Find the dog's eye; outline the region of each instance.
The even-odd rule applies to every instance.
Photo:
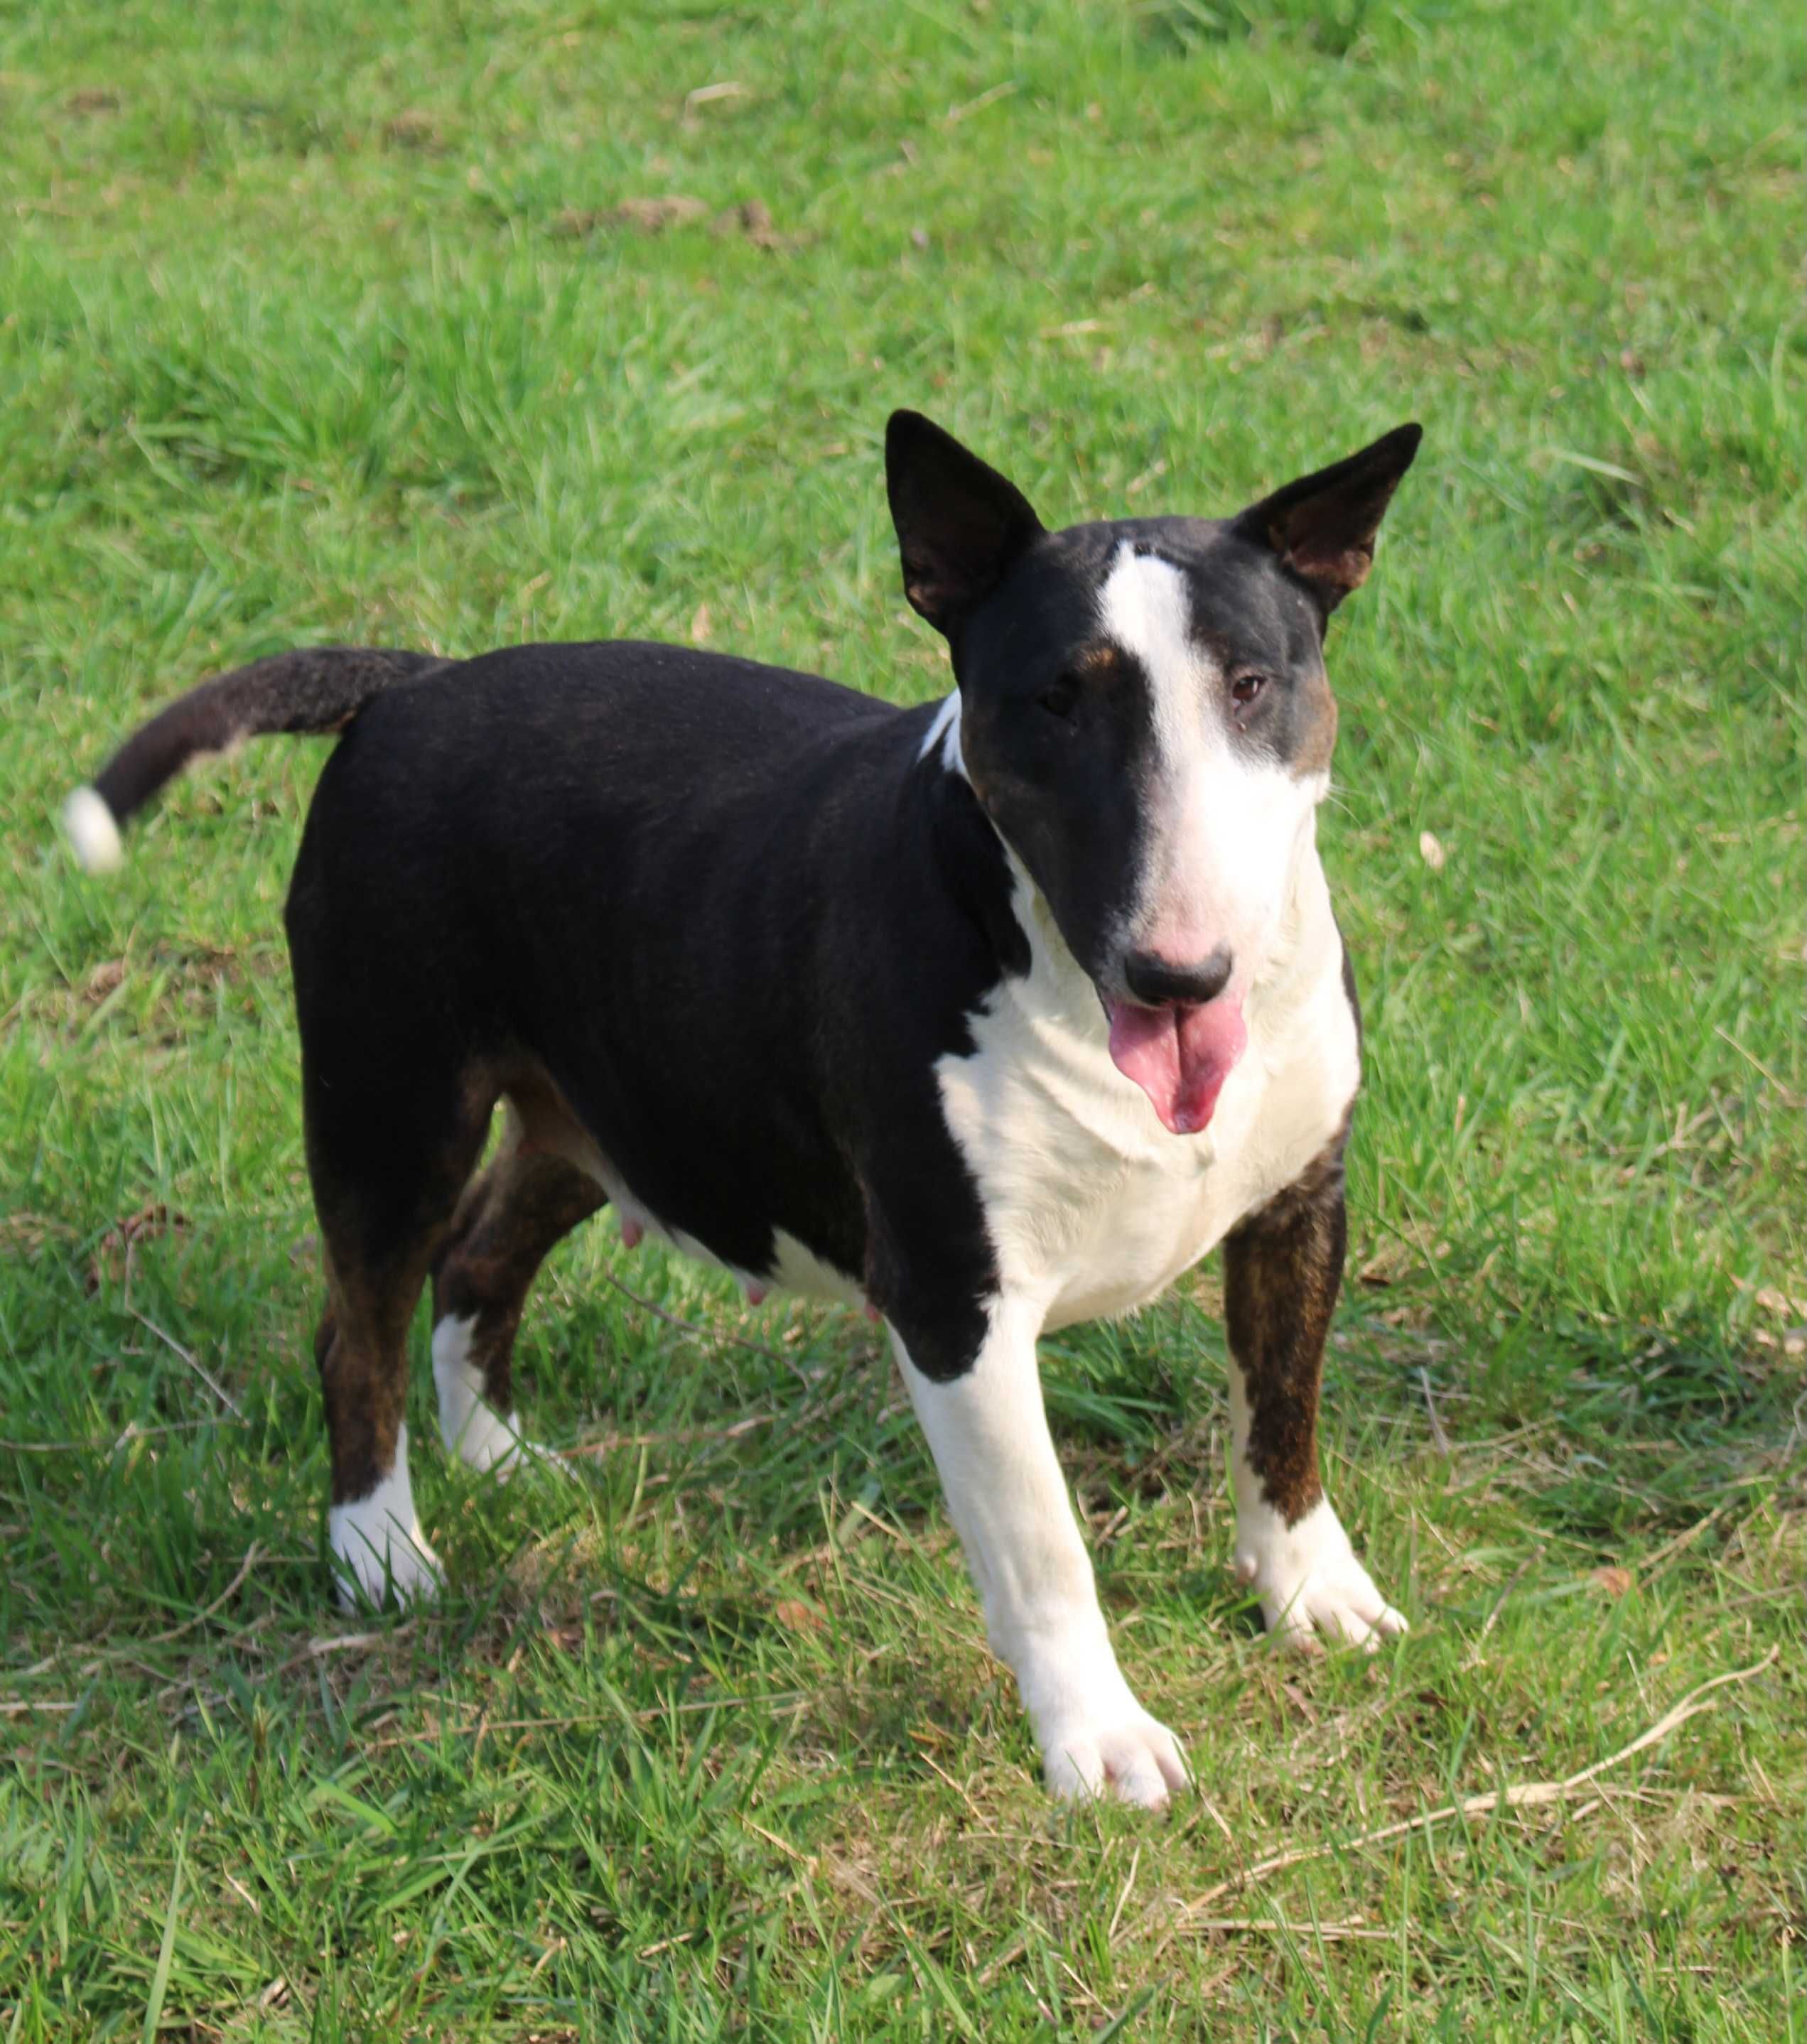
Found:
[[[1263,674],[1251,673],[1238,676],[1232,683],[1231,692],[1234,701],[1238,706],[1245,708],[1255,701],[1267,686],[1269,678]]]
[[[1037,698],[1038,705],[1051,715],[1063,721],[1072,721],[1078,694],[1078,685],[1073,677],[1063,674],[1041,692]]]

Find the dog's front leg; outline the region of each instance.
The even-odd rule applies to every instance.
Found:
[[[1298,1182],[1232,1231],[1225,1243],[1225,1312],[1232,1360],[1230,1378],[1237,1573],[1257,1591],[1267,1626],[1305,1646],[1321,1635],[1373,1648],[1382,1635],[1405,1631],[1407,1622],[1383,1597],[1355,1553],[1320,1481],[1317,1421],[1323,1356],[1347,1248],[1341,1135]]]
[[[928,1438],[983,1608],[992,1649],[1013,1669],[1037,1739],[1050,1789],[1065,1797],[1110,1792],[1128,1802],[1156,1808],[1188,1778],[1176,1739],[1140,1706],[1118,1667],[1096,1594],[1092,1571],[1046,1422],[1036,1352],[1040,1311],[1005,1300],[993,1308],[988,1334],[973,1364],[955,1377],[932,1377],[914,1366],[899,1338],[897,1351],[915,1408]]]

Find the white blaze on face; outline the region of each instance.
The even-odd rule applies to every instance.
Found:
[[[1121,939],[1125,950],[1149,950],[1176,966],[1198,966],[1223,945],[1234,959],[1229,993],[1237,999],[1262,978],[1310,838],[1311,817],[1328,785],[1322,774],[1299,778],[1240,743],[1232,728],[1228,678],[1193,637],[1186,578],[1175,565],[1123,544],[1099,595],[1100,623],[1107,637],[1140,663],[1151,687],[1155,747],[1143,869]]]

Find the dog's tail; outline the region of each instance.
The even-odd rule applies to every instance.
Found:
[[[200,685],[171,704],[129,738],[91,785],[77,788],[64,805],[63,822],[78,861],[90,874],[111,870],[122,859],[121,828],[144,803],[198,758],[230,750],[249,737],[270,733],[329,733],[342,730],[372,697],[388,687],[451,663],[436,656],[406,651],[329,647],[301,650],[266,658]]]

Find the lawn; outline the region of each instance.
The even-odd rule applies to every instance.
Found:
[[[0,13],[0,2039],[238,2038],[1807,2039],[1807,1454],[1801,988],[1801,402],[1807,336],[1796,295],[1803,37],[1784,0],[1198,0],[527,5],[527,0],[20,0]],[[525,1413],[571,1466],[501,1489],[444,1464],[417,1326],[416,1485],[453,1594],[408,1622],[340,1616],[322,1565],[325,1449],[309,1343],[317,1293],[279,905],[321,747],[275,740],[175,786],[109,882],[79,878],[56,842],[60,800],[153,705],[214,670],[296,643],[338,640],[470,651],[523,637],[675,636],[818,670],[905,701],[945,690],[943,651],[903,605],[879,473],[883,417],[901,402],[935,413],[1020,479],[1047,519],[1228,508],[1412,417],[1428,428],[1368,584],[1332,630],[1344,737],[1321,840],[1367,1005],[1369,1059],[1352,1151],[1352,1260],[1327,1385],[1329,1486],[1411,1635],[1375,1658],[1275,1652],[1230,1573],[1223,1343],[1209,1266],[1155,1309],[1044,1344],[1050,1399],[1131,1680],[1188,1743],[1198,1784],[1167,1819],[1047,1804],[879,1333],[856,1316],[738,1295],[596,1223],[548,1267],[521,1340]]]

